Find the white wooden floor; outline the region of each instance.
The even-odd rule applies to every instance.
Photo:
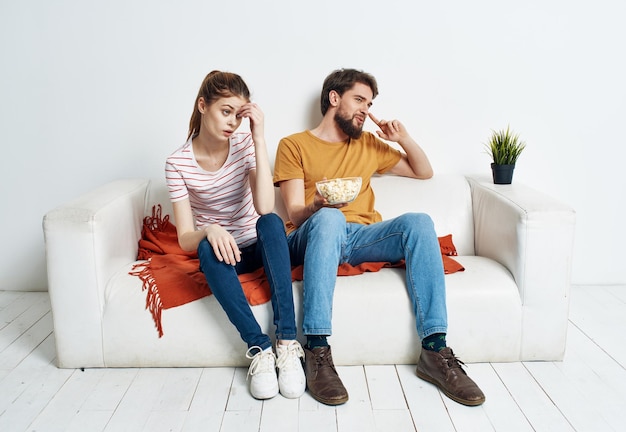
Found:
[[[569,333],[566,357],[563,362],[468,364],[468,372],[480,385],[488,399],[483,406],[471,408],[460,405],[441,395],[435,387],[416,378],[413,365],[340,367],[339,372],[350,394],[349,403],[335,408],[319,404],[307,394],[298,400],[289,400],[280,396],[264,402],[251,399],[246,387],[246,368],[117,369],[63,370],[55,367],[55,351],[48,293],[0,291],[0,431],[133,431],[290,431],[340,432],[389,431],[395,432],[498,431],[626,431],[626,286],[576,286],[572,288]]]

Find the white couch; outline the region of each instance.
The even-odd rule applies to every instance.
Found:
[[[495,362],[562,359],[565,349],[575,213],[570,207],[522,184],[494,185],[490,178],[438,175],[426,181],[387,176],[372,179],[379,209],[385,219],[411,210],[430,213],[439,236],[451,234],[459,255],[455,258],[466,270],[445,276],[449,321],[448,343],[464,362]],[[157,202],[163,205],[163,214],[172,214],[164,183],[145,179],[129,179],[111,182],[47,213],[43,221],[46,246],[49,289],[53,315],[58,364],[61,368],[96,367],[180,367],[243,366],[248,363],[244,355],[246,347],[212,295],[162,312],[163,337],[159,339],[151,314],[145,309],[146,295],[138,277],[129,275],[136,258],[143,219]],[[369,364],[415,364],[420,352],[402,269],[384,269],[375,273],[340,277],[335,291],[331,344],[336,365]],[[273,335],[271,306],[267,303],[252,308],[265,331]],[[301,321],[301,282],[294,282],[296,317]],[[276,212],[283,214],[279,201]]]

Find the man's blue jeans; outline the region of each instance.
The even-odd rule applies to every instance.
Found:
[[[287,237],[293,265],[304,264],[303,331],[305,335],[331,335],[332,304],[338,265],[344,262],[355,265],[367,262],[397,262],[404,259],[406,264],[406,283],[416,320],[416,329],[420,339],[435,333],[447,333],[447,317],[443,263],[439,244],[432,220],[426,213],[408,213],[393,219],[368,225],[347,223],[341,210],[330,208],[321,208]],[[392,317],[378,317],[382,319],[392,319]]]
[[[218,261],[211,246],[205,237],[198,246],[200,266],[213,293],[231,321],[249,347],[258,346],[264,350],[272,345],[270,337],[263,333],[253,314],[242,289],[238,274],[249,273],[263,266],[271,291],[271,299],[276,329],[276,338],[288,340],[296,339],[297,330],[295,322],[290,260],[283,221],[276,214],[270,213],[260,217],[257,222],[257,243],[242,249],[242,260],[234,266]]]

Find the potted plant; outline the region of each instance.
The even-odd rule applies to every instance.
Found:
[[[514,169],[517,160],[527,144],[520,140],[519,135],[512,132],[508,126],[506,130],[493,131],[489,140],[485,145],[487,152],[491,157],[492,161],[491,165],[494,184],[511,184]]]

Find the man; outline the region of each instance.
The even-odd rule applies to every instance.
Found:
[[[305,347],[305,372],[309,391],[316,400],[331,406],[348,402],[348,394],[335,369],[327,337],[331,335],[332,303],[338,265],[344,261],[354,266],[364,262],[397,262],[405,259],[407,287],[416,318],[416,329],[422,345],[416,371],[419,377],[436,385],[451,399],[466,405],[480,405],[486,399],[478,386],[468,377],[450,348],[446,346],[447,319],[444,272],[440,249],[432,220],[427,214],[409,213],[384,222],[374,207],[374,195],[370,182],[371,175],[386,173],[419,179],[429,179],[434,173],[427,156],[399,121],[378,120],[369,110],[378,92],[376,80],[372,75],[353,69],[341,69],[331,73],[324,82],[321,97],[322,120],[316,128],[288,136],[280,140],[275,163],[274,184],[279,187],[289,218],[287,226],[292,265],[304,264],[304,300],[303,332],[307,339]],[[323,179],[362,176],[362,189],[354,202],[331,205],[316,191],[315,182]],[[396,150],[371,133],[362,131],[368,116],[378,127],[377,137],[399,144],[404,151]]]

